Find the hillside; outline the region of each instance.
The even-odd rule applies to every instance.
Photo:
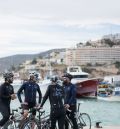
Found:
[[[26,61],[27,60],[31,60],[38,57],[39,58],[40,57],[45,58],[49,58],[49,54],[54,51],[55,52],[60,52],[65,51],[64,47],[62,50],[62,48],[60,49],[54,49],[43,52],[36,54],[24,54],[18,55],[20,54],[16,55],[10,56],[2,58],[0,58],[0,72],[3,72],[7,69],[9,69],[13,66],[17,67],[18,65]]]
[[[84,71],[89,73],[91,75],[89,76],[95,78],[98,77],[102,77],[103,78],[105,76],[112,75],[116,75],[120,74],[120,68],[116,67],[116,65],[114,64],[109,64],[111,65],[106,65],[96,66],[92,67],[94,66],[84,66],[83,69]]]

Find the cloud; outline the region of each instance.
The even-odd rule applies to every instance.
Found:
[[[43,50],[46,50],[54,48],[69,47],[74,46],[76,43],[89,40],[90,39],[94,39],[99,38],[105,34],[112,32],[116,33],[120,32],[120,7],[119,9],[120,1],[118,0],[80,0],[59,0],[61,1],[53,0],[28,0],[22,1],[24,0],[18,1],[14,0],[8,1],[10,0],[0,1],[0,43],[1,47],[4,51],[0,51],[0,56],[17,53],[34,53],[34,51],[39,52]]]

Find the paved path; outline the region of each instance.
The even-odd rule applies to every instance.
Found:
[[[120,126],[104,126],[101,128],[97,128],[93,127],[90,129],[120,129]]]

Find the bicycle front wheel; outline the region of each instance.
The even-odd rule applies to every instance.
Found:
[[[81,113],[79,117],[78,118],[78,125],[79,129],[91,129],[91,120],[90,116],[86,113]]]

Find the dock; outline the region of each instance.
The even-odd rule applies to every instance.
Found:
[[[91,127],[93,128],[90,129],[120,129],[120,126],[102,126],[102,128]]]

